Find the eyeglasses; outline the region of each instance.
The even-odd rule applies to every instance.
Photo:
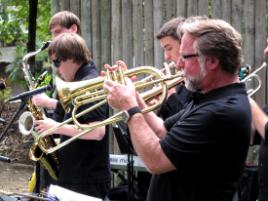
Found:
[[[196,53],[194,54],[183,54],[182,53],[181,58],[184,60],[194,57],[199,57],[200,55]]]
[[[53,65],[57,68],[59,68],[61,63],[61,60],[57,59],[53,60],[52,59]]]

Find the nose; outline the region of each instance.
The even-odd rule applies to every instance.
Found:
[[[169,61],[170,59],[170,54],[165,51],[164,54],[164,59],[165,61]]]
[[[182,58],[180,56],[177,60],[176,65],[178,69],[183,69],[184,67],[184,63]]]

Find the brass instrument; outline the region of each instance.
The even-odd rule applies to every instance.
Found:
[[[46,153],[52,153],[58,150],[96,128],[121,121],[123,120],[123,111],[119,112],[104,121],[91,125],[83,125],[79,123],[77,119],[89,112],[106,103],[107,92],[103,89],[104,77],[100,77],[93,79],[84,81],[67,83],[57,77],[56,80],[57,91],[61,102],[65,110],[69,104],[73,104],[74,108],[72,113],[72,117],[63,122],[59,125],[45,131],[38,136],[37,142],[41,149]],[[129,70],[116,72],[107,73],[107,77],[120,83],[124,83],[125,76],[129,77],[136,76],[143,74],[148,74],[148,76],[143,77],[141,80],[134,82],[136,88],[140,93],[144,101],[154,98],[155,96],[162,95],[160,101],[142,111],[144,113],[155,110],[162,103],[166,96],[168,89],[175,86],[184,81],[184,76],[182,72],[178,72],[174,75],[167,73],[165,77],[162,72],[154,67],[146,66],[141,66]],[[47,149],[39,144],[41,139],[45,137],[61,126],[72,122],[83,131],[82,132],[66,141],[63,142],[52,148]],[[262,66],[241,81],[247,83],[251,78],[256,78],[259,84],[255,90],[249,89],[248,93],[250,97],[257,91],[258,91],[261,85],[261,81],[257,73],[266,66],[266,62]],[[77,111],[80,106],[93,102],[97,104],[77,114]],[[148,86],[154,86],[147,90]],[[153,84],[159,84],[156,86]]]
[[[262,81],[259,75],[258,74],[260,71],[267,67],[267,63],[265,62],[263,62],[262,65],[255,70],[243,79],[240,81],[245,83],[247,89],[247,93],[249,97],[253,96],[261,87],[262,83]]]
[[[91,131],[96,128],[124,120],[122,111],[115,114],[109,118],[101,122],[89,125],[83,125],[79,123],[77,119],[87,113],[106,103],[107,92],[103,88],[103,84],[106,77],[99,77],[94,79],[78,82],[74,82],[68,83],[56,78],[56,82],[57,90],[59,97],[64,108],[67,108],[68,104],[72,103],[74,107],[72,113],[72,117],[66,120],[57,126],[47,130],[40,134],[37,139],[37,143],[42,150],[47,153],[51,153],[56,151],[67,145],[73,141]],[[123,72],[121,69],[111,72],[107,72],[107,78],[115,81],[121,83],[125,83],[125,76],[128,77],[136,76],[137,77],[143,77],[138,81],[134,82],[136,90],[140,92],[142,97],[146,100],[151,97],[156,95],[161,94],[160,100],[154,104],[141,111],[144,113],[149,112],[154,110],[160,106],[165,99],[167,94],[167,86],[166,81],[171,80],[176,80],[181,82],[185,79],[182,74],[178,74],[169,76],[164,76],[159,70],[154,67],[148,66],[141,66]],[[49,135],[58,128],[73,121],[76,126],[78,126],[82,131],[82,132],[63,142],[52,148],[46,148],[41,145],[40,142],[43,138]],[[77,114],[77,111],[80,106],[94,102],[96,104]],[[151,78],[150,79],[144,78],[144,74]],[[151,95],[149,91],[153,92]]]
[[[38,107],[34,105],[30,98],[27,104],[29,111],[24,112],[19,119],[19,128],[21,133],[25,135],[32,134],[35,141],[38,134],[34,130],[34,120],[39,120],[43,119],[45,113],[44,112],[43,108]],[[41,165],[43,165],[45,169],[47,169],[52,178],[56,180],[57,178],[58,158],[57,153],[55,153],[48,155],[43,152],[35,142],[30,148],[29,156],[31,160],[36,161],[40,161]],[[24,56],[22,61],[24,77],[27,83],[29,90],[33,90],[38,87],[38,86],[44,79],[47,72],[41,74],[37,80],[35,80],[30,71],[28,61],[30,58],[36,55],[48,47],[50,42],[46,42],[40,49],[34,52],[29,53]],[[56,146],[54,140],[52,136],[47,136],[43,138],[39,142],[42,146],[47,148]]]

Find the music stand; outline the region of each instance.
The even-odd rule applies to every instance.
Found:
[[[121,153],[123,154],[127,154],[127,173],[128,181],[127,179],[128,185],[128,193],[127,198],[128,196],[128,201],[133,201],[134,195],[134,180],[136,179],[134,173],[134,164],[133,155],[137,155],[133,147],[126,124],[120,123],[115,123],[117,124],[113,124],[112,127],[114,133]],[[136,193],[136,196],[138,196],[139,200],[143,200],[141,197],[141,196]]]

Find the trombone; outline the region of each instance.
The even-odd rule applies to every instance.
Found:
[[[124,120],[123,111],[117,113],[105,120],[104,121],[88,125],[79,123],[78,118],[97,108],[106,103],[107,92],[103,89],[104,77],[98,77],[94,79],[77,82],[72,82],[70,83],[62,81],[60,78],[56,78],[57,91],[62,104],[65,109],[72,103],[74,107],[72,113],[72,117],[59,124],[58,126],[50,128],[39,135],[35,142],[45,153],[49,154],[58,150],[96,128]],[[165,76],[157,68],[150,66],[142,66],[124,71],[119,68],[117,71],[107,72],[107,78],[122,84],[125,84],[125,76],[130,77],[135,76],[143,79],[134,82],[136,90],[140,92],[145,101],[157,95],[161,94],[159,101],[154,104],[147,107],[141,112],[144,113],[152,111],[158,108],[166,98],[168,86],[167,87],[166,81],[172,81],[168,83],[169,87],[174,86],[179,83],[184,81],[184,77],[182,73],[178,73],[174,75]],[[52,133],[58,128],[73,121],[76,126],[83,130],[80,133],[65,141],[53,147],[49,148],[42,146],[41,140]],[[78,109],[83,105],[94,102],[96,104],[77,114]],[[143,76],[147,74],[147,78]]]

